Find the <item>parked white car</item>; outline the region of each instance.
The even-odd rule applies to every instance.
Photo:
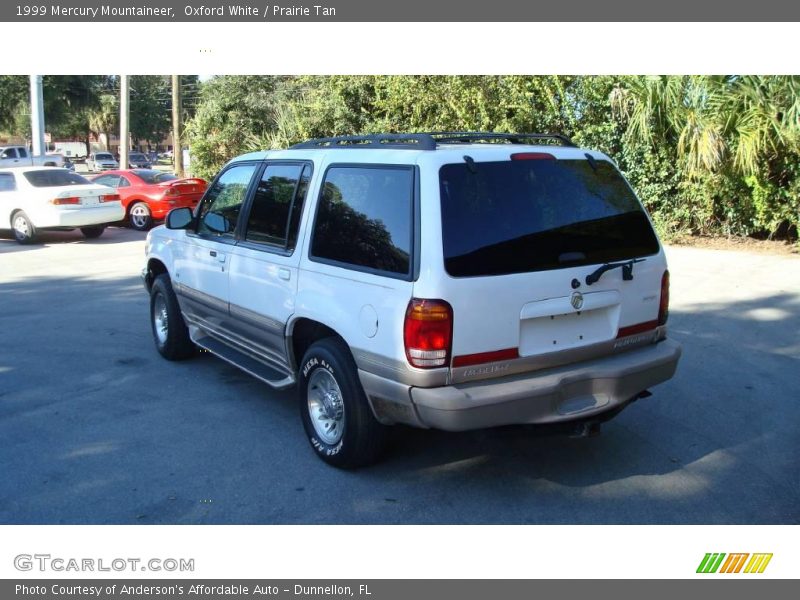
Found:
[[[110,152],[92,152],[87,159],[86,162],[87,167],[90,172],[100,172],[108,170],[115,170],[119,168],[119,163]]]
[[[67,169],[47,167],[23,167],[0,170],[0,228],[10,228],[19,244],[33,243],[39,230],[69,230],[79,228],[86,238],[97,238],[102,234],[106,225],[124,219],[125,213],[116,190],[109,187],[92,183],[83,177]]]
[[[32,156],[31,152],[24,146],[0,146],[0,168],[18,167],[25,166],[47,166],[58,167],[63,166],[64,162],[63,155],[56,153],[49,153],[42,156]]]
[[[144,276],[151,300],[151,326],[157,350],[168,360],[188,358],[198,345],[277,388],[298,385],[301,417],[311,446],[322,460],[339,467],[357,467],[379,457],[387,425],[398,424],[457,431],[521,423],[560,423],[582,436],[673,375],[682,349],[667,337],[669,279],[664,252],[644,208],[612,161],[602,153],[578,148],[562,135],[458,133],[360,136],[313,140],[286,150],[245,154],[225,165],[195,210],[175,208],[162,226],[148,232]]]

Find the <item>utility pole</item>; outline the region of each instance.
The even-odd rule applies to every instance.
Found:
[[[43,85],[43,80],[41,75],[30,75],[31,116],[32,148],[32,156],[40,156],[45,154],[44,127]]]
[[[119,161],[121,169],[127,169],[129,164],[129,118],[130,114],[129,105],[130,96],[129,79],[129,75],[120,75],[120,127],[119,150],[120,157]]]
[[[179,177],[183,177],[184,173],[181,134],[182,100],[180,75],[172,75],[172,98],[173,148],[173,157],[175,174]]]

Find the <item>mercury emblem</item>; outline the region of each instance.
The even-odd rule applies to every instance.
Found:
[[[575,310],[580,310],[583,305],[584,300],[581,292],[575,292],[572,293],[570,301],[572,305]]]

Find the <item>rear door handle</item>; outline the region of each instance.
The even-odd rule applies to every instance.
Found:
[[[280,279],[285,280],[290,280],[291,274],[290,270],[286,268],[279,268],[278,271],[278,275]]]

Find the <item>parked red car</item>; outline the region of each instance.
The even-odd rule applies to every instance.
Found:
[[[163,220],[171,209],[181,207],[195,207],[207,187],[207,181],[197,178],[181,179],[170,173],[148,169],[109,170],[93,178],[93,182],[115,188],[119,193],[123,207],[126,211],[126,219],[131,228],[142,231],[151,228],[155,220]]]

